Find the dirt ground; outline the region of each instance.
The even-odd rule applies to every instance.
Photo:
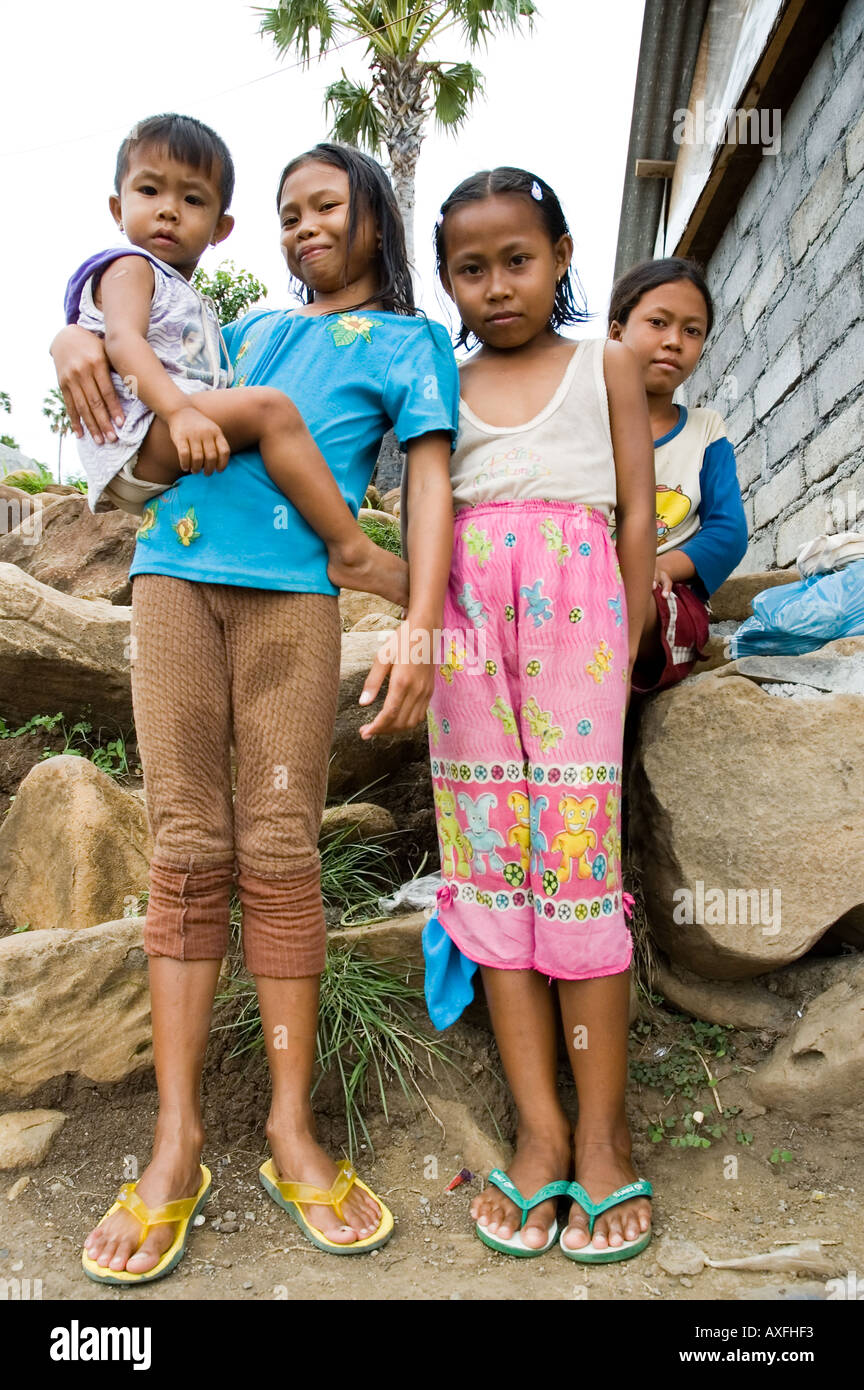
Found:
[[[689,1102],[644,1085],[631,1084],[629,1107],[637,1170],[654,1183],[654,1243],[639,1259],[591,1269],[566,1261],[557,1249],[538,1259],[518,1261],[487,1249],[475,1238],[467,1208],[482,1179],[447,1194],[446,1183],[464,1166],[463,1150],[496,1140],[495,1125],[510,1139],[513,1119],[481,1008],[475,1004],[467,1022],[447,1034],[461,1051],[462,1074],[440,1075],[423,1083],[428,1093],[469,1102],[466,1123],[445,1130],[419,1099],[410,1105],[395,1085],[388,1097],[389,1125],[378,1103],[370,1102],[367,1114],[374,1150],[356,1155],[362,1176],[393,1209],[397,1223],[394,1238],[379,1253],[342,1262],[311,1247],[260,1187],[256,1170],[268,1153],[262,1136],[267,1104],[266,1074],[259,1054],[230,1059],[218,1033],[211,1043],[205,1081],[207,1140],[204,1157],[214,1176],[205,1224],[193,1232],[185,1258],[169,1279],[132,1291],[95,1285],[83,1275],[79,1261],[83,1238],[105,1210],[124,1177],[124,1162],[146,1163],[157,1103],[151,1071],[116,1086],[98,1086],[79,1080],[49,1086],[25,1103],[62,1108],[68,1118],[43,1165],[27,1171],[30,1183],[10,1202],[4,1198],[21,1172],[0,1174],[0,1278],[41,1279],[43,1300],[350,1299],[354,1300],[535,1299],[718,1300],[819,1297],[814,1277],[709,1269],[691,1277],[666,1274],[657,1261],[662,1237],[692,1240],[714,1259],[765,1252],[777,1244],[818,1237],[839,1274],[864,1269],[864,1158],[859,1147],[759,1110],[747,1101],[747,1073],[771,1048],[767,1034],[729,1034],[729,1056],[711,1064],[721,1105],[741,1107],[727,1134],[703,1150],[650,1141],[648,1126],[662,1114],[715,1104],[707,1088]],[[649,1062],[689,1033],[689,1022],[660,1012],[647,1030],[631,1034],[631,1057]],[[346,1141],[345,1119],[332,1086],[317,1103],[322,1139],[337,1154]],[[575,1103],[561,1070],[568,1110]],[[752,1140],[735,1142],[738,1127]]]

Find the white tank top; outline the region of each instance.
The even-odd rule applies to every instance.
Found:
[[[611,516],[617,501],[615,469],[603,364],[604,339],[578,341],[561,382],[549,402],[532,420],[517,426],[494,426],[480,419],[464,401],[460,401],[460,421],[457,445],[450,462],[454,509],[495,501],[536,499],[563,501],[589,505]]]

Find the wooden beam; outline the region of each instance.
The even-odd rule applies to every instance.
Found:
[[[843,0],[789,0],[738,104],[738,109],[777,108],[785,115],[822,44],[835,26],[843,7]],[[763,157],[759,146],[726,141],[720,148],[708,178],[673,254],[694,257],[704,263],[710,258],[746,187]]]
[[[636,159],[635,164],[635,176],[639,178],[660,179],[671,179],[674,173],[677,162],[671,160]]]

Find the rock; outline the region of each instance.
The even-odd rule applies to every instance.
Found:
[[[376,595],[367,592],[343,589],[340,592],[338,601],[343,630],[349,630],[359,621],[372,615],[384,614],[399,621],[401,617],[401,608]]]
[[[0,921],[19,928],[28,925],[33,931],[89,928],[122,915],[126,897],[146,889],[152,844],[145,810],[139,799],[126,793],[87,759],[61,755],[35,765],[20,785],[15,800],[0,829]]]
[[[708,639],[703,649],[706,655],[704,660],[697,661],[693,671],[694,674],[701,674],[728,663],[730,659],[726,652],[726,638],[721,635],[710,634]]]
[[[386,511],[372,508],[361,508],[358,514],[358,519],[361,521],[365,520],[370,521],[374,520],[392,529],[397,535],[401,535],[398,523],[393,514]]]
[[[39,1109],[30,1111],[8,1113],[0,1117],[0,1170],[9,1170],[24,1166],[35,1167],[42,1163],[48,1152],[54,1139],[64,1125],[66,1117],[61,1111]]]
[[[836,920],[864,901],[864,696],[837,693],[799,701],[775,699],[740,674],[734,662],[653,696],[643,707],[629,785],[631,846],[643,887],[648,919],[658,943],[674,962],[709,980],[740,979],[770,971],[803,955]],[[830,658],[864,651],[864,638],[847,638],[825,646],[819,654]]]
[[[390,515],[398,518],[400,514],[401,494],[401,488],[397,487],[391,489],[383,494],[380,499],[379,506],[380,510]]]
[[[370,483],[367,488],[364,500],[364,505],[371,509],[378,509],[380,506],[380,494],[378,489],[375,485]]]
[[[383,613],[374,612],[364,617],[347,630],[351,632],[379,632],[396,629],[400,624],[400,618]]]
[[[95,925],[86,931],[62,930],[29,932],[0,939],[0,1095],[23,1097],[47,1081],[74,1073],[98,1082],[113,1082],[152,1064],[151,1033],[147,959],[142,948],[143,918],[129,918]]]
[[[37,528],[30,521],[8,535],[0,536],[0,562],[13,563],[39,581],[63,592],[83,598],[103,598],[116,605],[131,605],[131,583],[128,572],[134,549],[139,520],[119,510],[96,514],[91,513],[85,497],[74,489],[68,489],[70,495],[62,497],[42,515]]]
[[[0,481],[0,535],[6,535],[29,517],[40,511],[47,505],[56,504],[58,500],[56,496],[45,493],[32,494],[23,489],[8,485],[5,481]]]
[[[29,1186],[31,1180],[29,1175],[25,1174],[16,1180],[9,1189],[6,1194],[6,1200],[12,1202]]]
[[[338,806],[326,808],[323,815],[321,829],[321,839],[337,834],[343,837],[346,842],[356,842],[394,833],[396,829],[396,822],[388,810],[371,803],[351,802]]]
[[[796,1121],[828,1129],[834,1135],[859,1139],[864,1118],[864,961],[858,961],[856,970],[812,1001],[797,1024],[750,1077],[749,1095],[759,1104],[794,1116]]]
[[[358,698],[378,649],[382,634],[371,632],[343,633],[339,696],[329,770],[328,795],[330,799],[340,799],[357,792],[379,778],[402,768],[406,762],[426,759],[428,751],[426,724],[422,723],[413,729],[364,741],[358,735],[359,726],[369,723],[381,707],[387,684],[378,699],[372,706],[359,707]]]
[[[712,621],[718,622],[730,620],[741,622],[752,615],[751,604],[753,597],[767,588],[799,581],[800,575],[796,568],[749,573],[728,578],[710,598]]]
[[[726,982],[706,981],[679,966],[667,964],[658,958],[656,979],[658,987],[668,1003],[700,1020],[745,1029],[767,1029],[772,1032],[786,1033],[795,1021],[795,1005],[790,1001],[782,1001],[764,985],[746,981]]]
[[[705,1268],[706,1258],[703,1252],[694,1242],[666,1237],[659,1242],[655,1256],[657,1264],[667,1273],[674,1276],[699,1274]]]
[[[758,655],[740,658],[737,663],[740,674],[761,684],[769,682],[805,686],[812,690],[830,693],[848,693],[864,695],[864,650],[858,653],[825,657],[821,652],[797,655],[775,656]]]
[[[67,715],[125,729],[132,726],[130,670],[130,609],[99,600],[87,600],[63,594],[31,577],[15,565],[0,563],[0,704],[4,717],[25,720],[35,714],[63,711]]]
[[[424,912],[416,912],[394,918],[388,921],[364,926],[340,929],[328,933],[328,942],[339,948],[351,948],[376,960],[393,960],[395,971],[404,975],[404,969],[399,962],[405,962],[414,972],[423,973],[424,967],[421,936],[428,914]]]
[[[459,1154],[466,1166],[474,1172],[486,1175],[495,1168],[505,1169],[510,1156],[504,1143],[485,1132],[477,1122],[466,1103],[446,1098],[434,1093],[427,1093],[426,1099],[433,1113],[444,1128],[441,1142],[447,1154]]]

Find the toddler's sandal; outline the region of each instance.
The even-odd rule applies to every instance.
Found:
[[[508,1176],[498,1168],[489,1173],[488,1182],[495,1186],[522,1211],[522,1219],[519,1230],[507,1239],[490,1232],[478,1222],[475,1223],[475,1233],[483,1243],[494,1250],[520,1258],[534,1258],[545,1254],[554,1246],[559,1234],[559,1224],[556,1215],[548,1228],[546,1242],[539,1249],[525,1245],[522,1234],[529,1212],[544,1201],[568,1195],[570,1185],[564,1180],[555,1181],[539,1189],[530,1199],[526,1199]]]
[[[573,1249],[564,1244],[564,1236],[570,1224],[561,1231],[559,1242],[562,1252],[568,1259],[585,1264],[602,1264],[620,1261],[635,1257],[646,1249],[652,1238],[651,1227],[634,1240],[622,1242],[621,1246],[596,1248],[593,1243],[593,1232],[597,1217],[610,1208],[634,1197],[642,1196],[649,1197],[653,1196],[653,1187],[647,1180],[639,1179],[623,1186],[598,1203],[593,1203],[584,1188],[577,1182],[568,1183],[568,1197],[579,1204],[589,1217],[589,1230],[592,1240],[581,1248]]]

